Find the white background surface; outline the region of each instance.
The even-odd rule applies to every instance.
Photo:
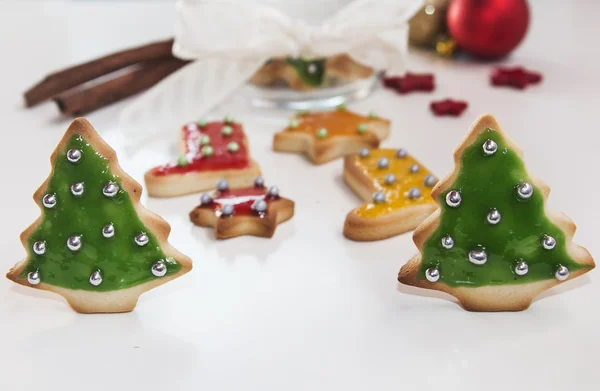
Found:
[[[272,133],[285,125],[289,113],[251,109],[238,97],[215,111],[216,117],[229,112],[246,125],[252,149],[269,183],[277,183],[284,195],[296,200],[296,217],[278,228],[273,240],[245,237],[216,242],[211,230],[192,226],[186,215],[197,203],[197,195],[167,200],[144,199],[144,203],[172,224],[171,242],[195,261],[192,273],[143,295],[134,313],[115,315],[80,315],[73,312],[60,297],[15,285],[0,278],[0,390],[286,390],[598,390],[600,382],[597,366],[600,341],[597,271],[545,293],[529,310],[519,313],[467,313],[447,296],[397,285],[396,272],[416,252],[410,234],[376,243],[354,243],[340,234],[346,213],[360,202],[341,182],[341,160],[317,168],[298,155],[273,153],[270,148]],[[398,96],[384,89],[349,108],[364,112],[373,109],[393,121],[392,136],[383,146],[405,147],[440,177],[452,170],[452,151],[478,114],[493,112],[505,129],[524,150],[529,169],[553,187],[549,205],[568,214],[578,225],[576,241],[599,255],[598,166],[598,52],[597,47],[599,3],[591,1],[567,2],[555,0],[535,3],[528,39],[505,63],[524,65],[544,73],[544,83],[523,92],[489,87],[487,78],[492,64],[442,60],[417,54],[411,55],[410,70],[435,72],[437,85],[435,93]],[[31,196],[50,171],[49,156],[68,125],[51,102],[25,111],[20,94],[47,72],[124,47],[170,35],[174,12],[170,3],[5,3],[0,4],[0,50],[2,54],[0,100],[3,188],[0,238],[3,251],[0,268],[6,271],[25,255],[17,236],[40,214]],[[169,148],[150,147],[132,158],[120,153],[122,167],[141,182],[144,170],[174,153],[174,135],[163,140]],[[88,116],[103,137],[121,152],[123,141],[115,125],[120,103]],[[458,119],[433,117],[427,108],[430,100],[448,97],[467,99],[470,108]]]

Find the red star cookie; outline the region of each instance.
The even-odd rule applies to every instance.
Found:
[[[445,99],[447,100],[437,101],[431,102],[430,107],[433,112],[436,116],[460,116],[463,112],[468,107],[468,103],[464,101],[455,101],[451,99]]]
[[[170,197],[203,191],[213,188],[215,182],[220,178],[224,178],[228,180],[232,188],[242,187],[251,185],[254,178],[260,174],[260,169],[257,163],[250,158],[248,147],[248,143],[241,124],[235,122],[227,116],[224,121],[188,123],[181,129],[180,150],[181,154],[177,160],[154,168],[145,173],[145,180],[149,195],[156,197]]]
[[[279,189],[275,186],[265,188],[263,177],[257,177],[251,187],[235,189],[230,189],[227,180],[218,180],[217,189],[212,195],[207,193],[201,195],[201,204],[189,213],[190,219],[194,224],[204,227],[214,227],[216,239],[225,239],[245,235],[251,235],[269,238],[273,236],[277,225],[286,221],[293,217],[294,211],[294,202],[288,199],[279,196]]]
[[[524,90],[529,84],[538,84],[542,79],[542,75],[539,73],[529,71],[522,67],[516,67],[512,68],[495,68],[491,77],[491,84],[495,86],[506,86]]]
[[[329,112],[301,113],[291,120],[287,128],[275,134],[272,147],[275,151],[304,153],[316,164],[321,164],[349,154],[356,153],[362,148],[377,148],[381,140],[387,138],[389,134],[390,121],[378,117],[372,113],[367,116],[363,116],[342,108]]]
[[[407,93],[415,91],[423,91],[430,92],[435,89],[434,78],[434,74],[420,74],[406,73],[404,77],[384,77],[383,82],[386,87],[393,89],[399,93]]]

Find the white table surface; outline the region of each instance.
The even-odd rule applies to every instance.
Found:
[[[347,241],[341,234],[345,214],[360,202],[341,181],[341,160],[317,168],[298,155],[274,153],[270,148],[272,133],[285,124],[289,113],[253,109],[236,97],[213,113],[230,113],[246,124],[252,150],[269,182],[278,184],[283,193],[296,201],[296,217],[278,228],[273,240],[245,237],[215,242],[212,230],[192,226],[186,215],[197,202],[197,195],[168,200],[142,199],[145,204],[172,224],[171,242],[195,261],[192,273],[143,295],[134,313],[115,315],[78,315],[59,296],[19,286],[0,278],[0,390],[286,390],[599,390],[598,355],[600,348],[598,271],[547,292],[529,310],[519,313],[470,313],[462,310],[449,296],[400,286],[396,281],[397,271],[416,251],[409,234],[372,244]],[[568,214],[579,225],[575,240],[596,255],[600,254],[598,192],[599,147],[597,46],[599,3],[553,1],[535,3],[531,28],[525,43],[504,63],[525,65],[544,74],[544,83],[523,92],[489,87],[488,76],[492,63],[452,62],[416,54],[410,57],[410,70],[435,72],[437,84],[435,93],[400,96],[382,89],[349,108],[365,112],[371,108],[393,121],[392,136],[383,146],[405,147],[439,176],[450,172],[452,151],[477,115],[487,111],[495,114],[504,128],[525,152],[527,167],[553,187],[549,205]],[[7,270],[25,255],[17,236],[40,214],[30,196],[50,172],[49,156],[68,125],[51,102],[29,110],[23,108],[21,93],[49,71],[121,48],[170,35],[174,14],[172,3],[154,2],[58,3],[4,2],[0,4],[1,54],[0,116],[3,126],[1,163],[5,187],[2,192],[0,236],[3,252],[0,269]],[[145,168],[161,162],[173,151],[174,139],[165,136],[166,148],[148,147],[139,155],[125,156],[116,120],[123,102],[92,114],[88,118],[119,153],[123,168],[141,182]],[[468,100],[469,109],[459,119],[434,117],[428,110],[429,101],[450,96]]]

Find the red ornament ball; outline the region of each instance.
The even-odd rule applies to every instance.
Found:
[[[529,26],[529,10],[526,0],[452,0],[447,11],[447,25],[451,36],[462,49],[475,56],[488,59],[504,56],[514,50],[524,37]]]

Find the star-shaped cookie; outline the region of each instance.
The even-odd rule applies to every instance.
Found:
[[[358,152],[362,148],[377,148],[380,142],[389,136],[390,121],[379,117],[372,113],[367,116],[358,115],[342,107],[333,111],[312,113],[306,112],[298,113],[290,122],[287,128],[275,134],[273,142],[274,151],[304,153],[314,164],[322,164],[343,156]]]
[[[216,239],[226,239],[244,235],[251,235],[268,238],[272,237],[278,224],[282,223],[292,218],[294,213],[294,201],[279,196],[279,189],[275,186],[266,187],[262,177],[257,177],[252,187],[230,189],[227,180],[218,180],[217,189],[213,194],[204,193],[200,199],[200,204],[189,213],[190,219],[194,224],[204,227],[214,227]]]

